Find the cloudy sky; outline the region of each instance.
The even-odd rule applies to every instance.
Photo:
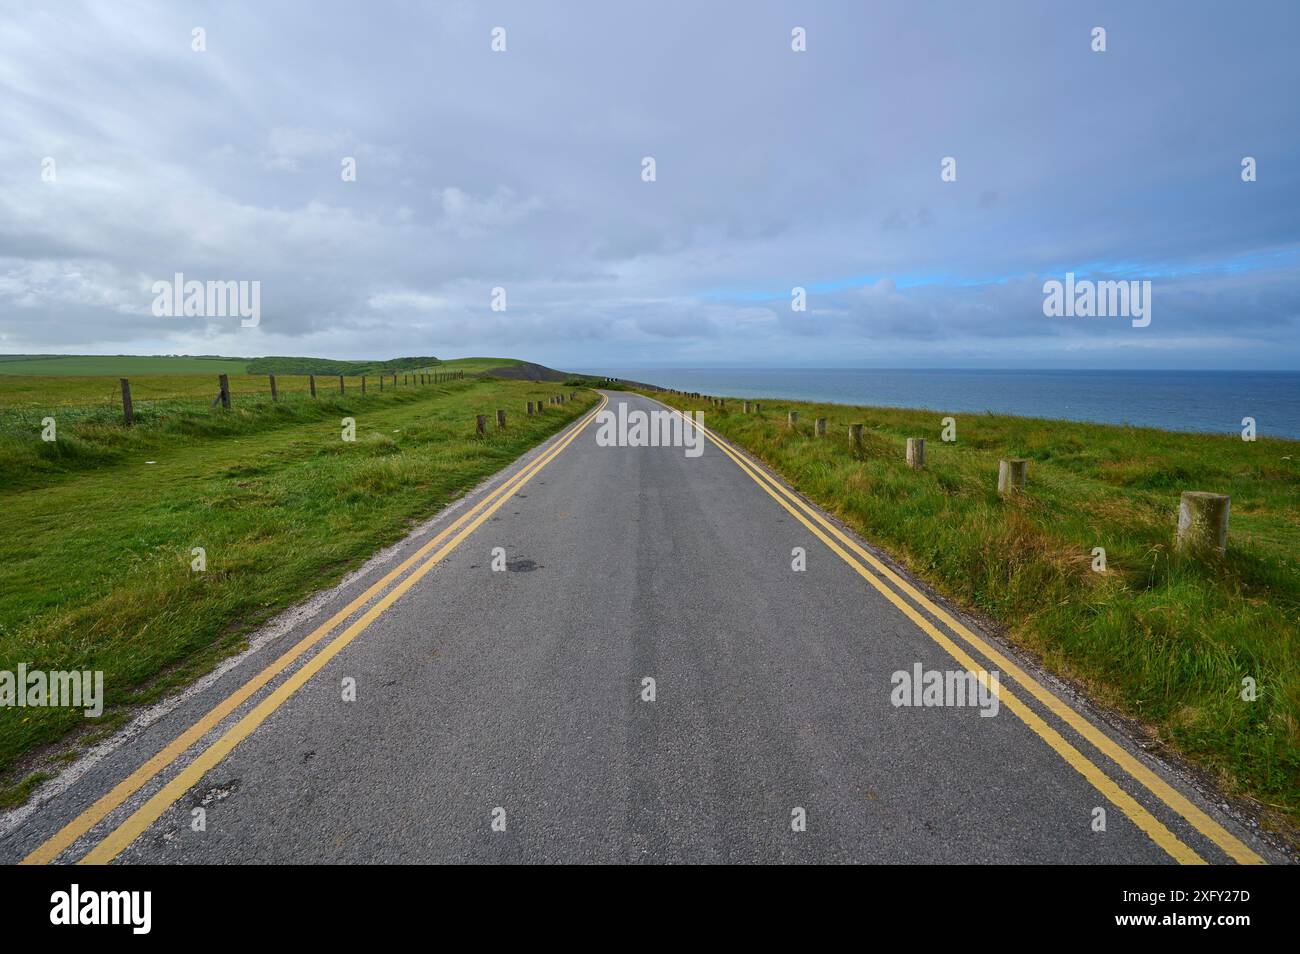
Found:
[[[130,2],[6,4],[0,31],[0,353],[296,354],[345,357],[511,355],[569,368],[683,366],[1300,368],[1300,5],[1293,2],[700,2]],[[1065,275],[1152,281],[1152,321],[1044,317],[1042,282]],[[154,317],[152,284],[179,271],[188,279],[261,281],[261,325],[245,329],[237,319]],[[807,311],[791,310],[793,287],[807,288]],[[1257,182],[1242,182],[1244,156],[1256,158]],[[942,158],[956,159],[956,181],[941,181]],[[793,28],[806,30],[806,53],[790,49]],[[1106,28],[1106,52],[1093,52],[1093,27]],[[490,308],[493,287],[506,289],[505,311]],[[356,182],[342,179],[344,157],[356,159]],[[505,28],[505,52],[492,51],[493,28]],[[655,158],[655,182],[642,180],[645,156]]]

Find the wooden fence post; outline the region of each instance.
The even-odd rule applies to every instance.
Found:
[[[925,439],[917,438],[907,438],[906,449],[906,457],[908,465],[914,469],[924,469],[925,447]]]
[[[339,387],[339,391],[341,394],[344,393],[345,388],[344,383],[344,377],[341,373],[338,377]]]
[[[361,394],[364,396],[366,393],[366,376],[362,374],[361,379]]]
[[[863,423],[852,423],[850,426],[850,435],[853,448],[853,453],[858,457],[863,456],[864,452],[863,440],[862,436],[863,430]]]
[[[1195,556],[1225,553],[1229,526],[1230,499],[1229,495],[1192,491],[1181,493],[1177,527],[1176,548],[1180,552]]]
[[[1022,492],[1025,488],[1028,459],[999,459],[998,491],[999,495],[1006,496]]]
[[[506,426],[506,412],[502,409],[498,409],[496,412],[497,429],[504,429]]]
[[[815,436],[822,437],[826,436],[827,428],[827,419],[823,417],[820,417],[815,419]]]
[[[743,405],[743,413],[747,414],[751,413],[751,402],[745,401]]]
[[[317,396],[316,381],[314,375],[309,375],[309,385],[310,395],[314,400]]]
[[[274,402],[278,402],[278,393],[276,379],[274,374],[269,374],[269,381],[272,400]]]
[[[797,429],[798,417],[798,412],[789,410],[787,422],[790,429]]]
[[[230,402],[230,393],[229,388],[228,375],[224,374],[219,374],[219,383],[220,391],[219,396],[223,409],[229,410],[231,405]]]
[[[486,420],[486,416],[481,414],[476,416],[476,433],[481,436],[485,434]]]
[[[134,424],[133,406],[128,378],[121,378],[120,380],[122,397],[124,424],[129,426]]]
[[[531,417],[534,413],[534,403],[530,400],[527,404],[527,414]]]

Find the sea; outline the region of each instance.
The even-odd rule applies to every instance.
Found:
[[[660,368],[604,368],[584,371],[675,389],[742,398],[775,398],[965,413],[991,413],[1160,428],[1167,430],[1241,435],[1244,417],[1254,418],[1257,437],[1279,437],[1300,440],[1300,372],[1277,371],[991,370]]]

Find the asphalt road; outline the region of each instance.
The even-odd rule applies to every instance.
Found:
[[[593,423],[490,513],[423,571],[418,563],[388,606],[360,608],[305,651],[175,759],[141,770],[152,756],[450,525],[491,502],[493,490],[544,459],[570,432],[539,449],[270,636],[232,667],[107,747],[81,775],[0,833],[0,860],[112,860],[118,863],[327,862],[932,862],[1163,863],[1230,860],[1225,845],[1276,860],[1264,845],[1171,772],[1085,712],[1088,726],[1160,782],[1154,791],[1006,671],[998,714],[987,718],[977,706],[894,706],[894,672],[966,668],[929,632],[841,555],[712,443],[694,459],[679,448],[598,446]],[[656,408],[644,398],[614,392],[611,407]],[[915,611],[948,639],[952,634],[923,606]],[[795,547],[806,550],[806,571],[791,569]],[[504,548],[507,570],[492,569],[495,547]],[[654,679],[654,701],[643,699],[645,678]]]

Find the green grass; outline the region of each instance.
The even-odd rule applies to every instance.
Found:
[[[196,428],[220,431],[238,430],[245,425],[205,414],[198,422],[186,413],[211,402],[219,391],[217,374],[172,374],[140,375],[129,378],[136,428],[123,429],[120,380],[101,376],[25,376],[0,374],[0,474],[12,481],[11,488],[33,487],[61,474],[107,464],[153,445],[141,439],[157,431],[173,435]],[[227,373],[233,408],[240,411],[271,404],[269,375]],[[283,412],[310,398],[309,375],[275,374]],[[459,371],[472,376],[484,365],[499,367],[512,359],[472,358],[449,361],[436,366],[438,372]],[[338,374],[316,375],[317,396],[338,395]],[[52,417],[61,440],[56,444],[31,440],[42,433],[45,419]],[[344,376],[344,394],[360,392],[361,376]],[[365,382],[370,396],[380,395],[380,375],[368,375]],[[398,372],[399,391],[416,385],[417,375]],[[392,388],[391,372],[383,372],[385,393]]]
[[[87,393],[84,379],[63,378],[64,391],[51,384],[44,401],[59,409],[58,444],[45,444],[28,426],[32,410],[11,404],[0,409],[0,499],[6,532],[0,536],[0,668],[103,670],[107,707],[99,727],[118,724],[132,705],[146,702],[200,674],[242,644],[247,633],[280,610],[337,581],[375,552],[577,416],[596,400],[589,391],[559,407],[544,403],[558,385],[474,378],[445,384],[340,394],[323,390],[317,400],[292,390],[278,404],[236,392],[229,412],[181,395],[156,402],[131,429],[96,407],[64,402]],[[0,786],[6,799],[25,798],[23,756],[88,724],[78,711],[52,708],[0,709]],[[508,429],[476,437],[473,417],[501,408],[509,413]],[[207,572],[191,572],[191,547],[206,549]],[[356,418],[356,442],[341,441],[341,418]],[[522,410],[530,399],[543,405],[544,412],[529,418]]]
[[[1295,831],[1300,815],[1300,442],[1265,438],[1251,444],[1236,438],[993,415],[957,415],[957,443],[941,442],[941,413],[764,400],[762,415],[744,415],[741,402],[729,400],[725,410],[680,395],[651,394],[681,409],[703,409],[707,425],[767,463],[802,492],[954,599],[992,618],[1050,668],[1083,684],[1095,697],[1147,725],[1162,743],[1215,774],[1227,791],[1276,810],[1272,821]],[[1180,491],[1203,490],[1231,494],[1231,527],[1227,558],[1204,566],[1171,553]],[[1020,499],[1004,503],[996,494],[997,461],[1002,457],[1030,458],[1028,492]],[[926,469],[917,473],[905,465],[905,438],[926,437]],[[849,423],[864,422],[865,454],[856,459],[846,433]],[[1242,678],[1249,676],[1259,683],[1258,701],[1241,700]],[[1105,548],[1108,572],[1092,571],[1093,547]],[[815,417],[827,417],[830,436],[818,439],[811,432]],[[797,433],[784,427],[788,410],[800,412]]]
[[[297,374],[336,375],[355,376],[365,374],[390,373],[433,368],[442,364],[438,358],[430,356],[418,356],[381,360],[344,360],[304,357],[271,356],[248,359],[245,370],[249,374]]]
[[[107,356],[56,356],[0,355],[0,375],[73,376],[131,376],[139,375],[223,373],[244,374],[249,359],[211,356],[141,356],[129,355]]]
[[[136,376],[185,375],[213,375],[224,373],[232,375],[306,374],[356,376],[436,367],[442,370],[461,370],[469,375],[499,367],[520,363],[518,359],[481,357],[442,360],[432,356],[401,357],[383,360],[339,360],[307,357],[273,356],[254,358],[236,358],[216,356],[54,355],[0,355],[0,377],[11,375],[34,376],[129,377],[134,385]]]
[[[463,371],[468,375],[481,373],[503,367],[524,363],[517,359],[506,359],[487,357],[467,357],[458,359],[452,359],[444,362],[442,367]]]
[[[246,371],[250,374],[284,373],[301,374],[325,374],[355,376],[365,374],[393,373],[421,369],[441,371],[457,370],[469,375],[521,363],[518,359],[483,357],[473,357],[443,360],[430,356],[420,357],[402,357],[385,360],[363,360],[345,361],[329,359],[292,357],[267,357],[248,359]]]

